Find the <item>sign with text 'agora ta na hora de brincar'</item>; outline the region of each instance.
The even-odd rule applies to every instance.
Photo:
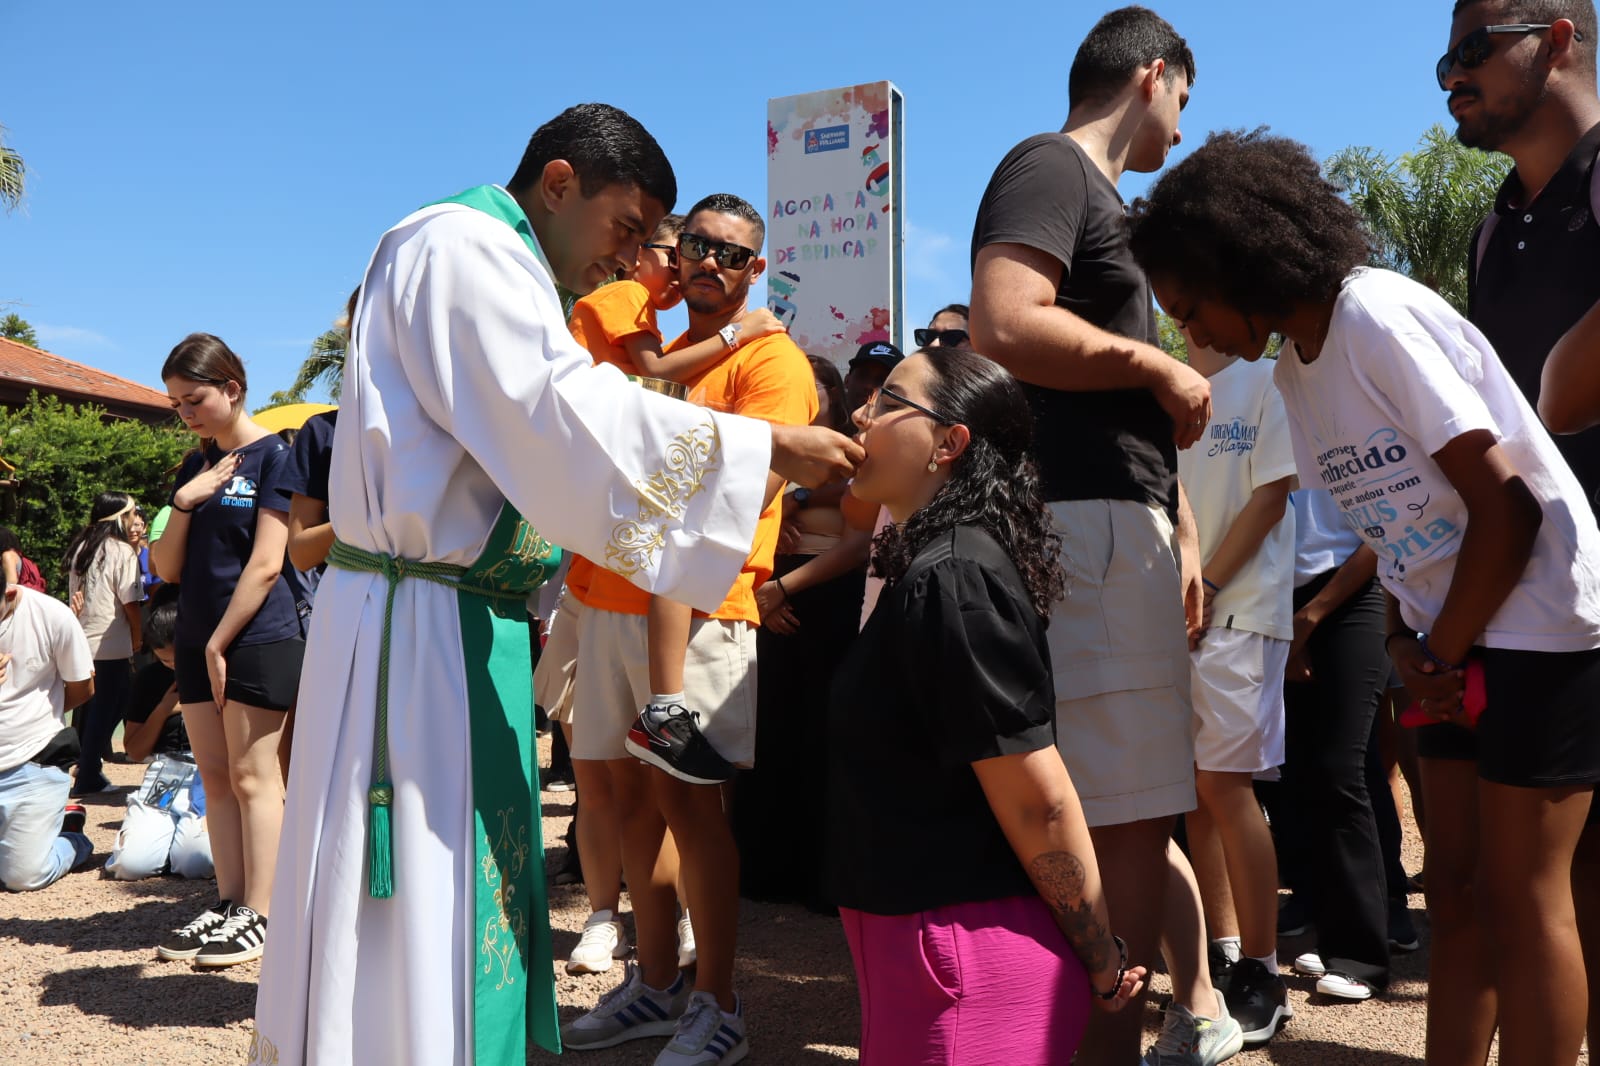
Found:
[[[768,304],[804,352],[831,359],[842,368],[864,342],[889,341],[902,347],[902,95],[892,83],[884,81],[769,100],[767,137],[768,169],[767,251]]]

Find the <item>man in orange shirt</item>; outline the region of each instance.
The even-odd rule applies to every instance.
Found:
[[[712,615],[693,619],[685,664],[682,706],[638,708],[652,702],[645,640],[649,597],[600,565],[575,565],[568,578],[569,592],[583,604],[574,704],[574,757],[606,759],[622,824],[623,863],[633,903],[639,958],[623,985],[562,1031],[564,1046],[577,1050],[608,1047],[636,1038],[674,1034],[655,1062],[660,1066],[737,1062],[746,1053],[745,1024],[732,981],[738,905],[738,856],[717,785],[690,783],[678,771],[697,743],[737,766],[753,763],[755,739],[755,588],[770,576],[779,526],[781,479],[772,477],[750,556],[723,604]],[[765,270],[763,218],[750,203],[719,193],[695,204],[678,239],[679,285],[689,312],[689,330],[666,347],[669,353],[720,336],[728,351],[723,360],[685,380],[692,403],[784,424],[807,425],[818,411],[814,380],[807,358],[785,333],[739,344],[737,324],[746,310],[751,285]],[[677,972],[675,895],[671,879],[656,867],[664,828],[669,826],[677,843],[699,950],[695,986],[691,994]],[[708,456],[688,450],[674,460],[690,467],[706,462]],[[629,560],[621,555],[596,562],[625,573]]]

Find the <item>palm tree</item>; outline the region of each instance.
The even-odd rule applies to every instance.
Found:
[[[16,341],[38,348],[38,340],[32,325],[16,313],[9,313],[0,319],[0,338]]]
[[[347,323],[341,318],[339,323],[319,336],[313,341],[308,354],[291,386],[286,390],[275,392],[268,398],[267,407],[304,402],[309,392],[320,383],[325,381],[330,398],[337,403],[341,393],[343,372],[349,336]]]
[[[0,204],[4,204],[8,213],[21,203],[24,193],[26,169],[22,157],[13,149],[4,143],[5,126],[0,125]]]
[[[1399,271],[1439,292],[1464,315],[1467,301],[1467,266],[1478,224],[1492,210],[1499,187],[1512,166],[1509,157],[1465,148],[1441,125],[1436,124],[1425,133],[1417,150],[1392,161],[1370,147],[1347,147],[1324,164],[1329,180],[1342,187],[1371,229],[1378,247],[1374,264]]]

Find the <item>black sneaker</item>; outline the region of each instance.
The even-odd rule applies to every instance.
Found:
[[[1246,958],[1233,965],[1225,998],[1231,1016],[1241,1025],[1245,1045],[1259,1045],[1271,1039],[1282,1023],[1294,1015],[1288,1000],[1286,984],[1280,975],[1269,971],[1265,965],[1254,959]]]
[[[70,803],[65,806],[61,833],[83,833],[86,825],[86,809],[82,804]]]
[[[1416,928],[1410,916],[1406,898],[1402,896],[1390,899],[1388,909],[1388,940],[1390,949],[1404,953],[1413,952],[1419,949],[1420,941]]]
[[[1221,945],[1211,941],[1208,947],[1208,966],[1212,984],[1219,993],[1226,993],[1235,964]]]
[[[636,757],[686,782],[710,785],[725,782],[734,775],[735,768],[714,750],[698,728],[698,714],[678,704],[663,706],[650,704],[643,709],[630,730],[625,742],[625,749]]]
[[[195,966],[201,968],[222,968],[257,959],[263,954],[268,919],[241,905],[235,907],[225,922],[210,935],[194,957]]]
[[[233,909],[231,901],[222,900],[215,904],[185,926],[175,930],[156,947],[158,958],[171,961],[193,959],[199,952],[208,936],[224,924]]]

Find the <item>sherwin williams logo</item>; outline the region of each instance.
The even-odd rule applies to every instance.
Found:
[[[849,147],[849,125],[839,125],[813,129],[806,132],[804,143],[804,153],[808,154],[845,149]]]
[[[250,479],[240,476],[235,476],[227,486],[220,501],[225,506],[251,508],[255,506],[255,498],[257,494],[257,483]]]

